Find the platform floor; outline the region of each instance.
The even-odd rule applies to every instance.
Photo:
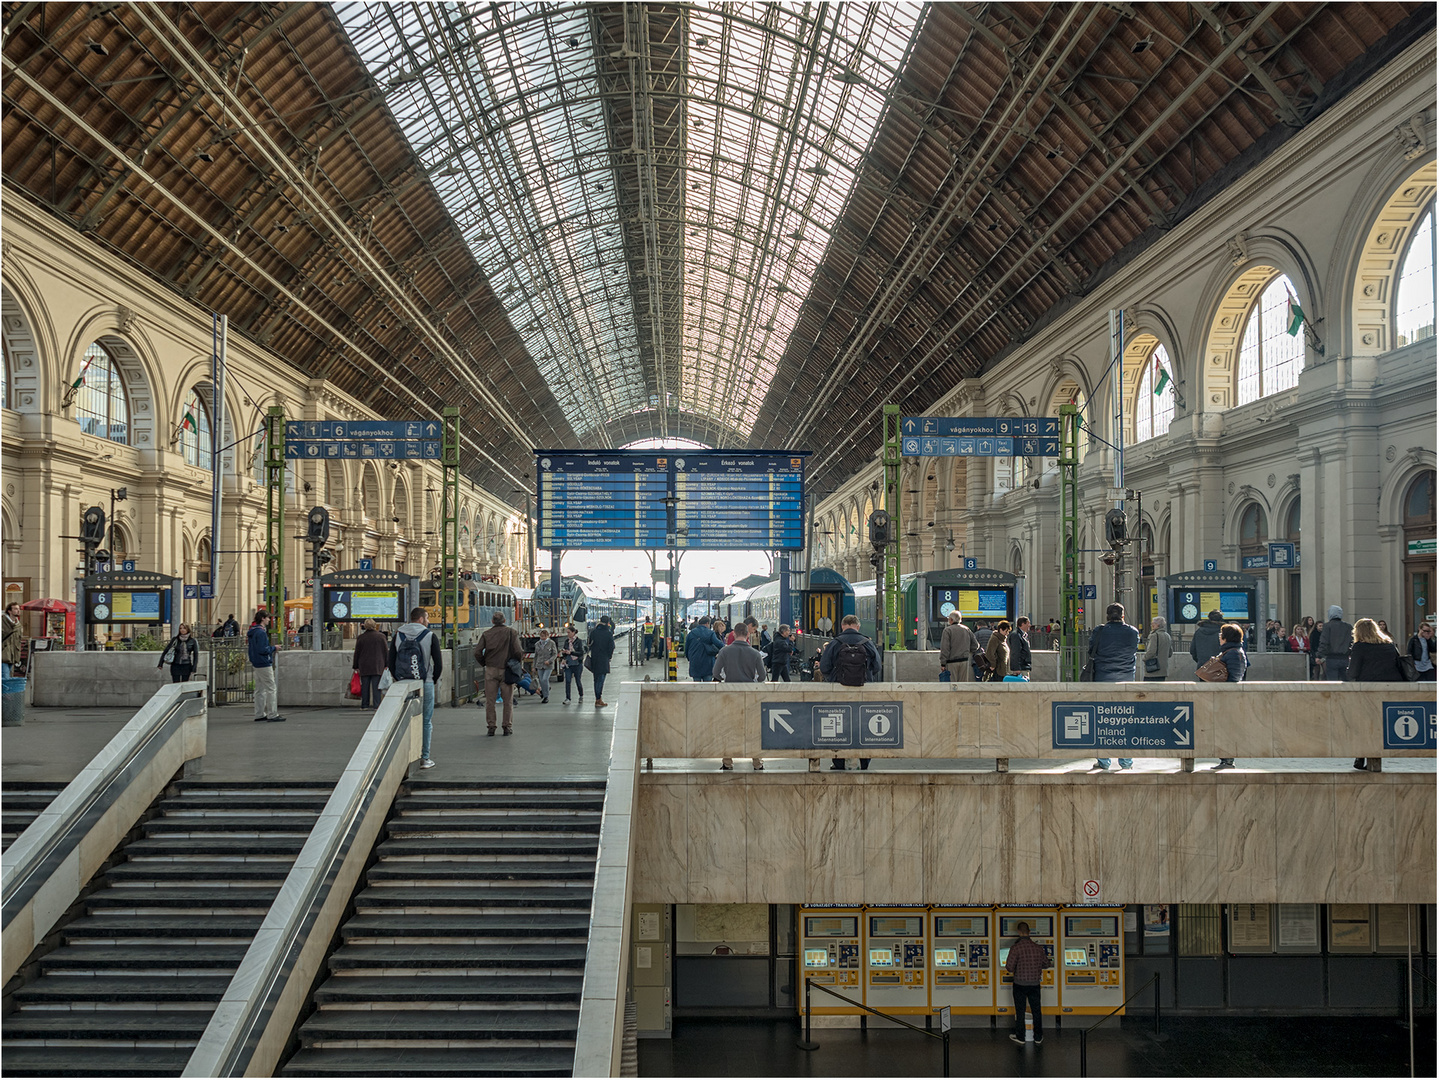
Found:
[[[1163,1038],[1156,1042],[1147,1019],[1133,1018],[1090,1034],[1088,1044],[1088,1076],[1188,1076],[1410,1076],[1408,1032],[1401,1022],[1387,1018],[1222,1018],[1166,1017],[1162,1024]],[[908,1031],[831,1029],[813,1032],[820,1049],[810,1052],[797,1049],[798,1021],[724,1021],[677,1021],[673,1040],[641,1040],[638,1045],[639,1076],[786,1076],[809,1077],[870,1076],[941,1076],[942,1054],[940,1042]],[[1009,1041],[1007,1029],[955,1029],[951,1044],[951,1076],[1079,1077],[1079,1037],[1074,1027],[1058,1033],[1047,1025],[1044,1045],[1019,1047]],[[1415,1076],[1435,1076],[1434,1022],[1432,1017],[1416,1021]]]

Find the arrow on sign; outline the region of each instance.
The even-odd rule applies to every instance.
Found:
[[[915,422],[912,418],[905,422],[906,433],[912,433],[915,426]]]
[[[1183,731],[1177,727],[1173,729],[1177,737],[1176,741],[1177,745],[1186,747],[1190,745],[1190,737],[1189,733]]]
[[[1183,722],[1189,720],[1190,716],[1190,707],[1187,705],[1180,705],[1175,708],[1175,714],[1174,718],[1176,722]]]
[[[794,728],[783,718],[789,715],[789,710],[786,709],[770,710],[768,714],[770,731],[775,731],[777,722],[787,733],[794,734]]]

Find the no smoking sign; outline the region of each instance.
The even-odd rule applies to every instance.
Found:
[[[1085,899],[1090,900],[1097,900],[1101,898],[1102,892],[1100,883],[1098,879],[1086,879],[1083,883],[1082,889]]]

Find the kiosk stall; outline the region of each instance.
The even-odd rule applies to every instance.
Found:
[[[995,968],[997,983],[995,998],[995,1011],[997,1015],[1013,1017],[1014,1009],[1011,987],[1014,980],[1003,970],[1010,950],[1018,936],[1017,924],[1024,921],[1029,925],[1031,938],[1044,949],[1052,965],[1056,964],[1058,910],[1053,908],[1006,908],[996,909]],[[1041,983],[1041,1008],[1047,1012],[1056,1009],[1061,1004],[1055,966],[1050,966],[1043,971]]]
[[[995,1011],[995,990],[992,968],[992,910],[982,908],[934,908],[930,914],[930,1007],[935,1010],[948,1006],[953,1014],[993,1015]]]
[[[798,910],[799,932],[797,1003],[800,1016],[805,1013],[804,984],[806,978],[855,1000],[862,1000],[861,971],[861,924],[864,914],[860,907],[840,907],[826,908],[801,906]],[[860,1016],[864,1010],[843,1004],[836,998],[823,993],[815,995],[811,1004],[813,1016]]]
[[[1122,928],[1123,908],[1061,908],[1062,983],[1060,987],[1060,1010],[1062,1014],[1094,1014],[1109,1013],[1125,1001],[1125,977]]]
[[[905,908],[867,908],[866,913],[866,930],[864,954],[864,1003],[870,1007],[897,1014],[928,1015],[929,1009],[925,933],[925,909]]]

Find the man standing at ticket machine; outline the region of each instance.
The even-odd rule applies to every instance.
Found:
[[[1053,966],[1045,949],[1031,939],[1028,922],[1019,922],[1015,928],[1018,936],[1005,961],[1005,972],[1011,976],[1016,1028],[1009,1038],[1021,1046],[1025,1040],[1025,1005],[1027,1001],[1033,1018],[1034,1043],[1039,1046],[1043,1041],[1041,1001],[1041,986],[1043,970]]]

